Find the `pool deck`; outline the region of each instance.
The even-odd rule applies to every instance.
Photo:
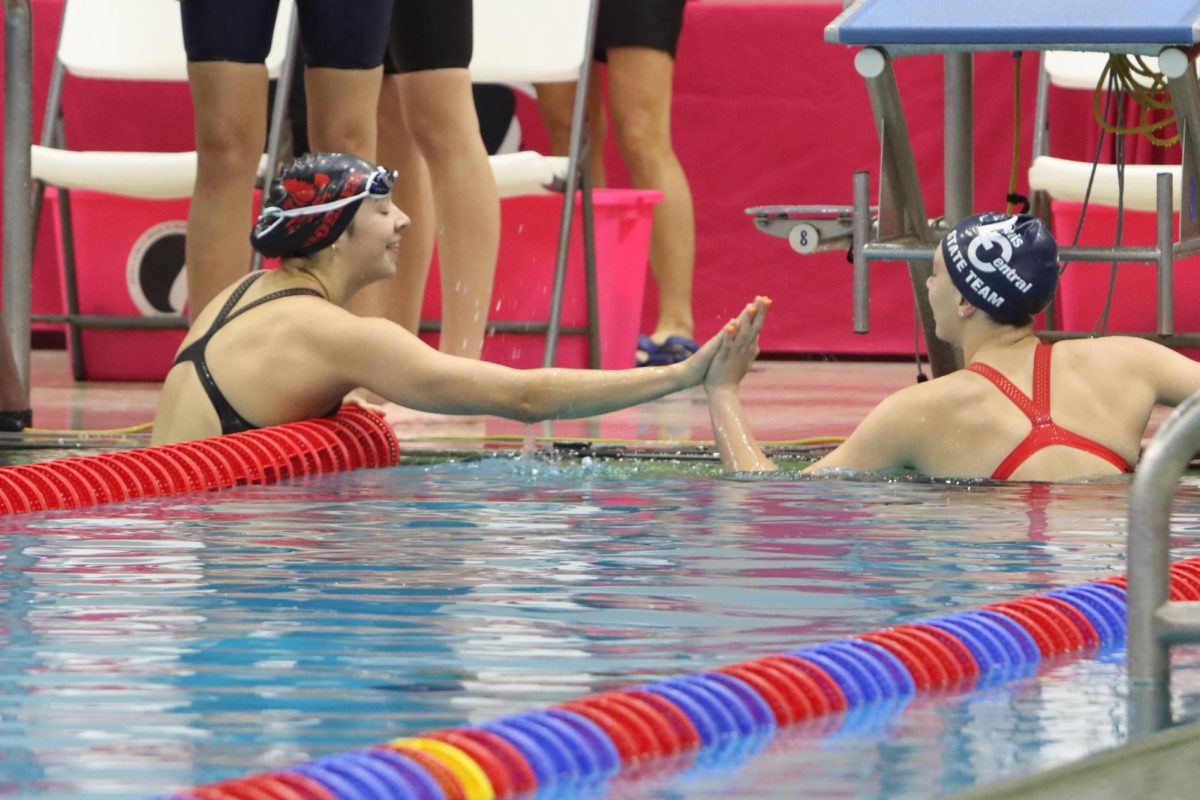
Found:
[[[1159,732],[1142,740],[1101,752],[1087,758],[1052,769],[973,789],[952,796],[947,800],[1128,800],[1132,798],[1188,798],[1196,796],[1196,787],[1200,777],[1200,760],[1196,756],[1200,743],[1200,724],[1195,723]]]
[[[792,440],[825,435],[845,435],[880,398],[914,380],[915,370],[913,363],[806,361],[759,361],[743,383],[743,397],[757,435],[764,441]],[[34,426],[39,429],[89,430],[122,428],[152,421],[158,398],[158,383],[74,382],[64,350],[36,350],[32,359]],[[535,433],[540,436],[678,441],[712,440],[704,392],[698,388],[628,409],[588,420],[567,420],[535,425]],[[463,441],[521,435],[526,429],[521,423],[495,418],[463,420],[443,418],[430,422],[400,424],[397,429],[402,439],[434,444],[458,437]]]
[[[847,435],[879,400],[917,378],[913,362],[760,360],[743,381],[742,396],[756,435],[764,443],[787,443],[808,438]],[[154,420],[159,384],[75,382],[64,350],[35,350],[32,355],[34,427],[86,432],[134,426]],[[587,420],[564,420],[532,426],[537,437],[643,441],[656,444],[712,441],[706,398],[702,389],[695,389]],[[403,422],[395,430],[408,450],[435,450],[477,445],[493,439],[521,437],[527,431],[523,423],[491,418],[462,420],[455,417],[436,417],[419,422]],[[1170,410],[1158,409],[1152,418],[1149,436]]]
[[[834,361],[830,360],[760,360],[743,381],[742,397],[757,437],[764,442],[792,442],[813,437],[847,435],[879,399],[915,381],[916,371],[913,362]],[[64,350],[36,350],[32,358],[34,426],[38,429],[85,431],[124,428],[152,421],[158,400],[158,383],[74,382]],[[558,421],[534,426],[536,436],[646,441],[655,443],[711,441],[712,436],[705,396],[699,387],[638,406],[591,419]],[[443,417],[399,424],[396,431],[410,448],[442,448],[525,434],[525,424],[496,418],[460,419]],[[1152,419],[1150,433],[1167,414],[1168,409],[1158,409]]]

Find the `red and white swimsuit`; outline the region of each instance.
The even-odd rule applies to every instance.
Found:
[[[1027,396],[1000,372],[986,364],[972,363],[965,368],[982,376],[990,381],[1031,420],[1032,430],[997,467],[991,477],[1000,480],[1008,479],[1016,469],[1034,454],[1049,446],[1063,445],[1093,454],[1111,463],[1123,472],[1133,472],[1133,467],[1124,458],[1107,447],[1064,428],[1053,422],[1050,415],[1050,369],[1052,346],[1038,342],[1035,351],[1033,381],[1033,398]]]

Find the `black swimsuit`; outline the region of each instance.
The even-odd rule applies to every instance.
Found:
[[[385,75],[400,74],[438,69],[467,68],[473,56],[473,0],[395,0],[393,9],[388,43],[383,62]]]
[[[665,52],[674,59],[684,20],[686,0],[601,0],[598,16],[594,57],[600,61],[607,61],[608,48],[636,46],[645,47]]]
[[[392,0],[298,0],[296,8],[306,67],[352,70],[376,69],[382,62],[392,11]],[[184,0],[181,9],[182,30],[188,62],[228,61],[238,63],[264,63],[270,50],[280,0]]]
[[[260,271],[252,274],[237,287],[229,297],[206,333],[179,352],[173,366],[188,362],[194,363],[198,377],[220,421],[222,434],[252,430],[260,427],[245,419],[232,406],[216,384],[208,367],[205,351],[211,338],[231,320],[264,303],[284,297],[302,295],[322,297],[316,290],[298,287],[276,291],[255,300],[231,314],[233,308],[253,283],[266,273]]]

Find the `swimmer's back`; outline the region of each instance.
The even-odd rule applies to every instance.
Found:
[[[1136,464],[1143,432],[1156,402],[1179,403],[1200,374],[1200,365],[1157,345],[1128,337],[1110,337],[1101,339],[1064,341],[1053,346],[1050,384],[1051,418],[1055,424],[1111,450],[1130,464]],[[863,424],[890,426],[910,455],[911,466],[924,474],[936,476],[989,477],[1031,432],[1032,424],[1024,412],[984,376],[963,370],[902,390],[886,400]],[[1029,456],[1010,476],[1017,480],[1063,480],[1095,475],[1116,475],[1122,470],[1099,456],[1070,446],[1052,445]],[[1029,346],[1011,347],[984,353],[977,360],[998,370],[1026,396],[1033,396],[1033,342]]]
[[[263,304],[228,322],[209,341],[206,353],[209,370],[219,390],[242,417],[258,426],[323,415],[350,389],[316,354],[322,329],[347,312],[318,297],[301,295],[280,298]],[[221,434],[221,424],[191,361],[174,364],[165,381],[153,438],[155,443],[196,439]],[[236,283],[217,296],[199,315],[181,345],[181,351],[206,334],[236,287]],[[268,277],[253,283],[234,307],[233,312],[279,289]]]

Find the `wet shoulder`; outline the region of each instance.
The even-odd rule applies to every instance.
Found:
[[[310,295],[292,295],[267,302],[247,313],[245,319],[253,329],[269,329],[275,335],[310,347],[326,338],[342,324],[342,320],[356,318],[353,314],[321,297]]]
[[[1056,373],[1068,372],[1092,381],[1120,380],[1138,372],[1157,345],[1139,338],[1123,336],[1107,336],[1088,339],[1067,340],[1056,343],[1053,350],[1053,363]]]
[[[988,399],[990,386],[984,378],[961,369],[950,374],[902,388],[888,397],[880,406],[881,411],[889,415],[908,419],[914,424],[921,424],[936,427],[950,423]]]

